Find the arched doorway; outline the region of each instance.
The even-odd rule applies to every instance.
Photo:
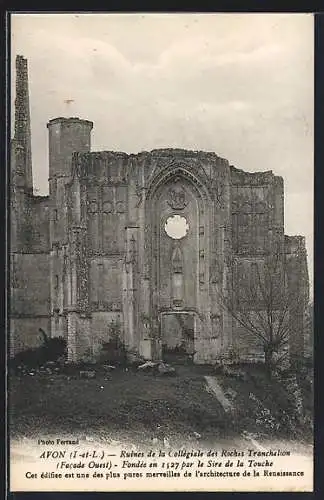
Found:
[[[187,170],[179,166],[157,180],[148,194],[146,209],[146,224],[150,227],[149,240],[145,243],[148,252],[150,291],[150,314],[156,325],[158,351],[155,355],[160,358],[171,353],[172,350],[192,358],[197,351],[197,344],[202,328],[207,333],[210,329],[209,322],[210,318],[209,311],[210,306],[209,283],[211,244],[210,234],[213,218],[213,214],[207,188]]]
[[[195,353],[195,313],[188,311],[174,311],[163,312],[160,315],[161,340],[162,348],[162,358],[166,361],[171,363],[192,361]]]

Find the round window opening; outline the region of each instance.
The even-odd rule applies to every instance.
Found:
[[[187,233],[189,229],[189,226],[187,221],[185,217],[178,215],[169,216],[165,224],[165,230],[168,236],[174,239],[180,239],[184,237]]]

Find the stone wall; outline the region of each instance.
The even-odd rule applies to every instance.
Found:
[[[236,169],[212,153],[177,150],[157,150],[133,155],[109,152],[76,154],[72,166],[71,202],[72,212],[71,224],[87,225],[87,250],[89,259],[88,290],[94,335],[101,339],[106,335],[110,313],[123,310],[122,320],[126,343],[137,345],[150,340],[138,318],[140,314],[148,314],[152,321],[150,328],[154,330],[154,321],[159,321],[158,311],[172,312],[173,307],[191,310],[200,317],[195,326],[196,362],[210,362],[234,342],[244,359],[260,359],[263,355],[263,349],[255,338],[231,321],[230,314],[221,310],[210,283],[215,283],[217,288],[226,286],[225,271],[228,279],[234,279],[233,285],[239,287],[238,276],[233,274],[230,262],[233,257],[244,267],[249,264],[245,274],[250,275],[253,264],[262,261],[275,247],[283,248],[283,180],[269,172],[251,174]],[[167,218],[175,212],[188,218],[189,230],[185,239],[172,242],[163,229]],[[127,263],[127,235],[124,229],[130,219],[134,228],[133,240],[136,257]],[[125,259],[126,265],[126,280],[122,279]],[[168,338],[170,346],[177,343],[175,338]],[[172,279],[173,271],[177,280]]]
[[[28,246],[26,250],[31,253],[48,253],[49,251],[50,238],[49,229],[49,218],[50,214],[49,209],[49,200],[48,196],[40,197],[42,196],[32,196],[28,198],[29,211],[30,211],[27,231],[31,231],[28,240]]]
[[[50,334],[50,319],[48,314],[45,316],[32,316],[28,317],[22,316],[11,316],[9,327],[10,327],[9,352],[10,356],[13,356],[19,352],[29,348],[34,348],[40,346],[43,340],[38,328],[42,328],[46,333]]]
[[[98,257],[90,260],[89,284],[88,282],[90,308],[93,312],[99,308],[109,311],[120,310],[122,309],[122,262],[114,257],[107,258],[109,257],[102,258]]]
[[[237,354],[240,360],[247,362],[257,362],[264,361],[264,349],[261,341],[249,330],[240,324],[236,322],[235,327],[235,336],[234,340],[233,347]],[[257,321],[255,321],[255,325],[259,325]]]
[[[97,311],[92,313],[91,328],[91,337],[90,341],[92,346],[92,352],[95,357],[99,355],[101,350],[102,345],[107,342],[111,339],[111,325],[116,324],[121,325],[121,329],[120,334],[122,339],[123,334],[122,327],[123,321],[123,317],[121,313],[109,311]]]
[[[307,306],[306,310],[305,327],[305,335],[304,348],[305,356],[311,360],[313,359],[314,355],[314,304],[312,303]]]
[[[306,322],[306,310],[309,300],[309,281],[307,265],[307,258],[305,242],[305,238],[301,236],[285,236],[286,269],[287,271],[287,282],[288,290],[291,296],[290,313],[291,320],[290,331],[290,352],[291,356],[299,358],[304,355],[305,344]]]
[[[49,244],[48,197],[35,197],[27,192],[20,191],[12,193],[12,199],[16,205],[12,211],[14,231],[11,236],[12,251],[11,255],[10,278],[11,285],[10,308],[12,321],[10,329],[11,355],[29,346],[35,346],[40,343],[39,328],[43,328],[50,336],[51,326],[49,321],[50,307],[50,271],[48,250]]]
[[[47,254],[28,254],[12,254],[12,282],[11,313],[14,315],[41,316],[47,316],[49,312],[49,259]]]
[[[50,309],[49,270],[49,259],[48,254],[16,254],[11,254],[11,280],[10,315],[11,319],[10,334],[11,344],[12,342],[11,355],[27,347],[38,346],[41,340],[39,336],[39,328],[43,328],[49,335],[51,331],[50,322]]]

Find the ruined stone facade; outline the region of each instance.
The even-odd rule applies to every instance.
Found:
[[[11,353],[40,343],[38,331],[40,326],[52,336],[64,335],[67,340],[70,360],[96,357],[103,343],[108,341],[112,324],[118,325],[121,338],[128,350],[138,352],[147,359],[162,358],[164,349],[172,349],[184,343],[183,330],[187,332],[185,347],[197,363],[211,363],[232,346],[238,347],[242,359],[260,359],[263,347],[239,328],[229,311],[222,306],[220,297],[237,276],[233,271],[233,258],[237,269],[249,270],[252,262],[261,262],[278,242],[286,265],[288,286],[299,290],[298,306],[290,313],[294,326],[290,346],[301,354],[303,347],[303,331],[304,313],[308,300],[308,285],[305,240],[301,236],[284,236],[284,180],[271,172],[247,173],[232,166],[214,153],[176,149],[166,149],[130,154],[109,151],[91,152],[91,134],[93,122],[77,118],[56,118],[49,121],[49,196],[35,196],[32,191],[29,110],[26,60],[18,55],[17,66],[15,136],[12,142],[11,181]],[[186,219],[185,236],[173,238],[166,233],[166,226],[175,214]]]

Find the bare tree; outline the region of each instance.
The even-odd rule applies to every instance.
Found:
[[[295,287],[290,286],[287,279],[286,259],[284,253],[280,249],[254,260],[241,258],[233,258],[230,269],[228,282],[225,287],[225,292],[218,292],[221,304],[230,314],[235,321],[261,343],[265,357],[265,365],[271,375],[274,367],[281,363],[288,354],[288,345],[292,331],[291,316],[298,307],[299,302],[298,293]]]

